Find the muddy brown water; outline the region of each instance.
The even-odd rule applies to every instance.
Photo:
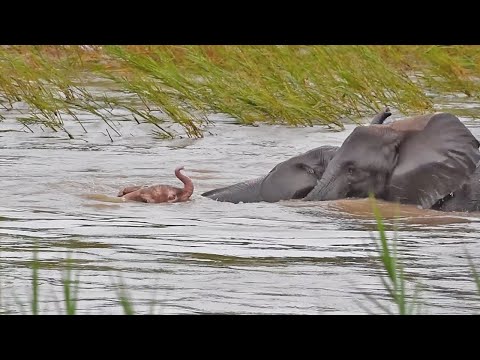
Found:
[[[72,257],[74,273],[79,274],[78,312],[82,314],[122,314],[118,292],[120,282],[124,284],[136,313],[180,314],[217,313],[246,314],[359,314],[368,312],[383,313],[365,294],[394,309],[388,301],[379,277],[374,238],[378,236],[368,200],[344,200],[336,202],[315,202],[287,201],[278,203],[234,204],[216,202],[198,195],[204,191],[263,175],[279,162],[320,145],[340,145],[355,126],[349,125],[344,132],[330,132],[320,127],[296,128],[263,125],[258,127],[240,126],[220,116],[212,116],[211,134],[201,139],[158,140],[151,136],[151,127],[130,122],[115,122],[122,137],[112,134],[113,144],[107,135],[105,122],[86,116],[82,117],[88,134],[72,121],[65,124],[76,139],[70,140],[63,134],[37,128],[32,134],[13,120],[15,113],[11,111],[0,125],[0,307],[3,312],[30,313],[32,249],[37,245],[39,261],[40,313],[64,313],[62,279],[67,257]],[[388,236],[398,238],[398,249],[410,284],[420,284],[421,312],[472,314],[480,310],[480,301],[466,257],[467,251],[480,270],[480,214],[454,214],[420,210],[414,207],[381,203],[380,207],[386,219]],[[181,184],[172,174],[178,165],[185,165],[185,173],[193,179],[196,190],[190,202],[175,204],[144,204],[119,202],[114,196],[122,186],[138,184]],[[480,139],[479,123],[465,120],[473,133]]]

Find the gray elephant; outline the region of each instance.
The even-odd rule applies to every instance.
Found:
[[[480,159],[479,142],[456,116],[446,113],[439,113],[415,117],[385,125],[374,125],[355,128],[337,151],[335,156],[329,163],[317,185],[303,200],[332,200],[350,197],[368,197],[370,193],[383,200],[419,205],[424,208],[438,208],[444,210],[452,210],[462,202],[462,197],[468,198],[474,186],[473,177]],[[458,192],[459,196],[455,203],[447,197]]]
[[[459,190],[453,192],[438,202],[433,207],[433,209],[443,211],[450,211],[465,212],[480,211],[480,165],[479,165],[468,182],[462,185]]]
[[[281,200],[296,199],[302,198],[308,194],[317,184],[329,162],[333,157],[338,147],[332,146],[322,146],[305,153],[294,157],[278,164],[265,176],[235,184],[227,187],[211,190],[200,195],[219,201],[237,203],[241,202],[246,203],[259,202],[263,201],[270,202],[276,202]]]
[[[329,162],[333,157],[339,147],[333,146],[321,146],[282,162],[277,165],[265,176],[242,182],[229,186],[205,192],[200,195],[219,201],[237,203],[241,202],[246,203],[259,202],[263,201],[270,202],[276,202],[281,200],[300,199],[306,196],[317,184]],[[387,107],[372,119],[371,124],[382,124],[391,114],[389,108]]]

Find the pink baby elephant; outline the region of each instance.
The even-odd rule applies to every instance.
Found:
[[[167,185],[141,186],[131,186],[125,188],[118,193],[118,197],[121,197],[126,200],[131,201],[145,202],[149,203],[182,202],[189,200],[189,199],[193,193],[194,189],[193,183],[190,178],[180,172],[184,168],[183,166],[175,169],[175,174],[178,179],[183,182],[184,186],[183,189]]]

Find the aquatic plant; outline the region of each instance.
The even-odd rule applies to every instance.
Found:
[[[373,195],[369,195],[372,206],[372,211],[375,218],[378,235],[378,238],[374,237],[375,242],[376,254],[380,261],[383,271],[379,276],[383,286],[389,298],[396,307],[396,314],[401,315],[411,315],[418,311],[418,282],[415,286],[413,294],[407,294],[407,282],[403,265],[400,263],[397,248],[397,240],[396,236],[391,240],[387,237],[382,216]],[[389,308],[383,305],[373,297],[366,295],[373,303],[388,314],[394,314]]]
[[[446,94],[462,94],[467,97],[479,98],[480,46],[281,46],[4,46],[0,47],[0,104],[6,109],[14,108],[24,115],[16,119],[32,131],[39,124],[54,131],[64,131],[71,139],[73,135],[65,128],[65,121],[75,121],[86,131],[78,115],[85,112],[104,122],[119,137],[120,132],[113,123],[115,109],[125,109],[128,114],[121,119],[151,124],[156,135],[166,138],[178,136],[183,131],[188,137],[201,137],[208,123],[208,114],[225,113],[243,125],[262,122],[295,126],[323,125],[333,129],[342,129],[346,120],[356,121],[364,116],[370,116],[387,104],[405,115],[443,109],[441,104],[433,104],[431,93]],[[92,88],[92,80],[105,82],[103,94]],[[469,109],[468,113],[457,109],[448,109],[466,116],[478,116],[478,109]]]

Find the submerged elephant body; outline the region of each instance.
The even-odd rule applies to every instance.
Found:
[[[241,202],[246,203],[250,203],[263,201],[260,192],[261,184],[265,177],[266,176],[261,177],[245,181],[228,186],[208,191],[201,194],[201,196],[207,197],[214,200],[222,202],[239,203]]]
[[[333,157],[338,147],[332,146],[322,146],[302,154],[289,159],[277,165],[265,176],[235,184],[230,186],[209,191],[201,195],[219,201],[237,203],[241,202],[246,203],[266,201],[267,202],[276,202],[281,200],[298,199],[302,198],[308,194],[317,184],[329,162]]]

